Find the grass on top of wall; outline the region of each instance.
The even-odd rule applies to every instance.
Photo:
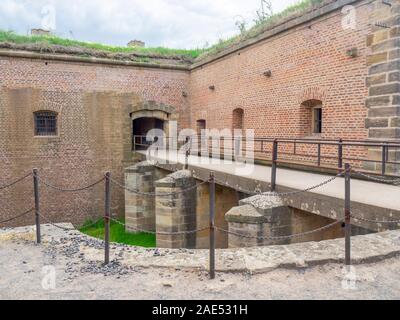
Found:
[[[150,48],[113,46],[99,43],[81,41],[64,38],[54,35],[33,35],[35,36],[20,35],[12,31],[8,31],[0,30],[0,43],[5,42],[22,45],[35,44],[45,48],[51,46],[71,47],[80,48],[115,54],[139,54],[146,56],[179,57],[190,59],[199,59],[216,54],[230,47],[238,44],[243,41],[256,37],[266,31],[270,27],[297,15],[304,13],[314,6],[320,4],[326,0],[299,0],[299,2],[289,6],[281,12],[265,18],[266,19],[256,21],[255,25],[242,33],[227,39],[221,39],[214,45],[203,48],[191,49],[177,49],[161,47],[156,47]]]
[[[146,55],[157,55],[169,57],[170,56],[182,56],[192,58],[198,57],[204,50],[202,49],[194,49],[190,50],[182,49],[177,49],[161,47],[148,48],[134,47],[136,48],[129,47],[113,46],[104,44],[89,42],[74,40],[60,37],[53,35],[21,35],[11,31],[0,30],[0,42],[6,42],[18,44],[41,44],[49,46],[56,45],[66,47],[75,47],[103,51],[111,53],[120,53],[125,54],[136,53]]]
[[[110,225],[110,241],[112,242],[124,244],[141,247],[152,248],[156,248],[156,236],[152,234],[142,233],[132,233],[126,232],[124,226],[112,221]],[[83,233],[88,235],[99,239],[104,240],[104,229],[105,223],[103,218],[92,225],[95,221],[87,221],[79,230]],[[119,220],[120,222],[124,222],[123,220]]]
[[[208,48],[202,53],[200,53],[200,58],[218,53],[234,45],[238,44],[243,41],[256,37],[266,31],[270,27],[286,20],[293,16],[300,15],[306,12],[314,6],[318,5],[324,2],[324,0],[299,0],[299,2],[289,6],[281,12],[268,17],[261,21],[257,21],[254,26],[240,34],[234,36],[227,39],[220,39],[218,43]]]

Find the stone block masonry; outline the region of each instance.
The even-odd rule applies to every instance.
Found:
[[[156,211],[157,215],[156,220],[156,230],[160,233],[176,233],[196,230],[197,226],[196,206],[197,196],[196,188],[192,189],[196,185],[196,181],[192,176],[190,171],[182,170],[169,175],[167,177],[156,182]],[[157,234],[157,246],[163,248],[196,248],[196,233],[178,234],[174,235],[162,234]],[[181,191],[191,188],[191,190],[184,192]]]
[[[378,139],[391,140],[400,138],[400,123],[399,119],[400,101],[400,34],[400,2],[394,1],[391,7],[378,2],[375,3],[375,9],[373,15],[376,21],[380,25],[374,25],[370,34],[367,38],[367,43],[370,55],[367,57],[368,73],[366,83],[369,90],[369,96],[366,100],[366,105],[368,109],[368,117],[366,118],[365,125],[368,130],[369,138],[374,139]],[[369,158],[375,160],[380,160],[382,157],[382,151],[375,148],[369,148]],[[397,150],[388,150],[388,161],[398,161],[400,158],[400,152]],[[397,174],[400,172],[400,167],[389,164],[387,168],[387,172]],[[374,163],[369,163],[365,166],[371,170],[382,170],[381,165]]]
[[[274,237],[281,235],[286,235],[290,234],[290,210],[279,197],[254,196],[250,198],[240,201],[240,206],[232,208],[225,217],[229,224],[229,231],[237,234],[229,234],[229,248],[252,247],[276,244],[273,241],[261,238]],[[279,241],[280,244],[290,243],[290,239],[286,241]],[[238,235],[244,235],[244,238]]]
[[[126,228],[128,232],[135,232],[138,230],[156,231],[156,223],[155,200],[155,196],[146,196],[142,193],[156,193],[155,182],[167,174],[164,171],[145,161],[128,168],[125,171],[125,185],[128,189],[138,191],[138,193],[134,193],[128,190],[125,191],[125,206]]]
[[[254,247],[261,246],[280,245],[313,241],[322,241],[330,239],[342,238],[344,235],[344,230],[341,223],[334,224],[336,220],[312,213],[310,209],[306,210],[302,210],[289,206],[286,200],[280,197],[261,195],[257,195],[240,201],[240,206],[232,208],[225,216],[229,224],[229,248]],[[352,236],[367,234],[373,232],[366,228],[352,225]],[[303,234],[301,237],[286,237],[292,235],[298,235]],[[267,238],[285,237],[281,239],[269,239]],[[327,226],[331,226],[329,228],[321,229]],[[314,230],[317,232],[307,233]]]

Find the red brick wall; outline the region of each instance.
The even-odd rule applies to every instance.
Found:
[[[123,169],[132,162],[131,145],[130,114],[132,107],[146,101],[154,101],[175,107],[180,115],[181,125],[188,126],[188,103],[186,98],[182,96],[182,91],[188,91],[189,72],[173,70],[146,69],[66,62],[46,61],[1,57],[0,65],[0,186],[13,179],[20,176],[36,167],[47,180],[54,184],[71,188],[88,184],[101,177],[106,170],[111,170],[115,179],[123,182]],[[41,185],[41,211],[53,221],[71,221],[79,224],[89,217],[102,216],[104,211],[103,185],[81,193],[61,193],[48,189]],[[5,191],[0,191],[0,221],[33,206],[31,177],[17,186]],[[34,137],[33,111],[52,110],[58,112],[59,126],[59,136],[50,138]],[[113,213],[123,214],[124,192],[113,187]],[[34,222],[33,214],[25,219],[17,220],[13,225]]]
[[[53,183],[71,187],[83,185],[96,179],[107,170],[112,170],[114,177],[122,182],[124,169],[131,161],[130,142],[131,137],[129,115],[133,105],[152,100],[175,107],[179,114],[180,126],[196,128],[197,120],[205,119],[208,128],[233,128],[233,110],[240,108],[244,110],[244,129],[255,129],[256,136],[271,137],[303,137],[306,133],[305,126],[311,123],[307,116],[311,113],[301,104],[308,100],[320,100],[323,104],[323,138],[364,139],[368,137],[365,122],[367,114],[365,99],[368,95],[365,79],[368,71],[366,60],[367,55],[366,40],[371,31],[370,24],[372,7],[366,2],[357,2],[357,30],[343,30],[341,26],[342,15],[340,10],[279,34],[269,39],[189,72],[181,71],[67,62],[61,62],[0,57],[0,185],[36,167]],[[89,216],[101,216],[103,212],[103,185],[94,190],[74,195],[42,190],[43,211],[54,221],[82,222]],[[32,182],[28,180],[18,188],[2,193],[0,204],[3,208],[0,217],[4,218],[32,206]],[[60,136],[53,138],[34,138],[33,133],[33,112],[44,109],[59,112]],[[123,192],[113,187],[113,213],[123,213]],[[358,47],[359,57],[351,58],[346,55],[346,49]],[[345,155],[365,156],[366,149],[345,151]],[[33,223],[33,217],[15,223]],[[263,73],[272,70],[272,76],[268,79]],[[188,99],[183,96],[182,91],[188,92]],[[292,146],[281,146],[285,151]],[[213,84],[216,90],[208,89]]]
[[[255,128],[256,136],[275,137],[304,137],[304,118],[301,105],[303,101],[313,99],[322,100],[324,123],[323,138],[341,138],[364,139],[368,137],[365,122],[367,111],[365,105],[365,99],[368,93],[365,82],[367,73],[366,58],[366,39],[369,32],[370,6],[363,4],[357,11],[357,30],[343,30],[341,26],[342,15],[340,10],[299,27],[277,35],[258,44],[196,69],[191,73],[191,120],[194,127],[197,119],[206,119],[209,127],[222,128],[232,128],[233,109],[244,108],[244,128]],[[358,47],[360,56],[354,59],[346,56],[346,50],[353,47]],[[272,77],[268,78],[262,74],[268,70],[272,70]],[[215,85],[215,90],[209,90],[209,85]]]

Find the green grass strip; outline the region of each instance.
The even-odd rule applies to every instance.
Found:
[[[111,222],[110,227],[110,241],[112,242],[142,247],[151,248],[156,248],[156,236],[152,234],[142,233],[132,233],[126,232],[124,226],[121,225],[115,222]],[[87,221],[79,230],[83,233],[96,238],[104,240],[104,219],[101,219],[93,225],[94,221]],[[124,222],[122,219],[118,221]]]

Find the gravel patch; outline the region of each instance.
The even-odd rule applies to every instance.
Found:
[[[0,299],[167,299],[238,299],[242,300],[255,299],[400,299],[400,259],[396,257],[356,265],[350,270],[345,270],[342,264],[334,263],[312,266],[300,260],[297,267],[285,268],[272,267],[261,273],[257,273],[248,268],[243,268],[248,263],[252,264],[265,263],[275,255],[265,256],[264,248],[219,251],[216,259],[226,264],[231,264],[231,272],[217,272],[216,280],[209,280],[207,270],[198,266],[208,264],[207,250],[189,250],[147,249],[114,244],[111,247],[111,263],[105,267],[102,261],[104,257],[103,242],[86,236],[74,231],[64,231],[48,226],[43,226],[43,244],[35,245],[33,228],[18,229],[14,237],[4,236],[11,230],[0,230]],[[54,270],[55,280],[54,287],[45,286],[49,267]],[[300,244],[293,247],[293,253],[298,256],[297,250],[305,248]],[[167,263],[162,263],[166,260],[176,262],[174,267]],[[314,249],[318,250],[318,244],[314,243]],[[279,254],[279,248],[274,249]],[[243,258],[249,259],[244,263]]]

